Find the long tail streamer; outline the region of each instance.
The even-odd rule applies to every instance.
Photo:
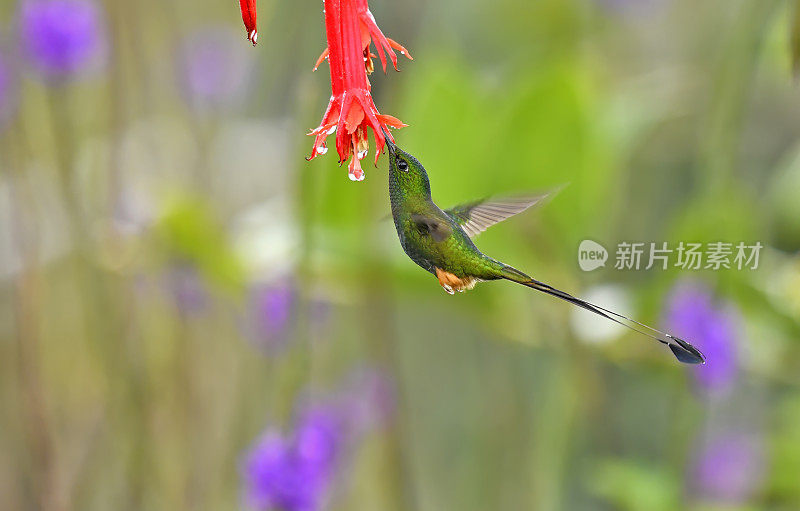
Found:
[[[508,275],[504,278],[518,283],[564,300],[599,315],[668,346],[677,359],[682,363],[691,364],[705,364],[705,357],[699,350],[684,340],[602,307],[583,300],[530,277],[512,267],[506,267]]]

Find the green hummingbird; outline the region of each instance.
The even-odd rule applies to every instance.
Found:
[[[495,224],[527,209],[543,199],[546,195],[478,201],[445,210],[440,209],[432,200],[429,178],[425,169],[417,159],[401,149],[386,136],[389,159],[389,191],[392,215],[402,248],[415,263],[438,278],[440,285],[449,295],[471,289],[479,282],[503,279],[517,283],[567,301],[667,345],[680,362],[691,364],[703,364],[706,360],[700,351],[684,340],[660,331],[622,315],[580,299],[533,278],[511,266],[483,254],[472,241],[473,237]]]

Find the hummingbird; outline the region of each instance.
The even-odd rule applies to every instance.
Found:
[[[704,355],[690,343],[605,308],[588,302],[535,279],[515,268],[483,254],[471,239],[491,226],[523,211],[544,199],[546,195],[477,201],[443,210],[432,201],[429,177],[423,165],[414,157],[401,149],[386,135],[389,160],[389,191],[392,215],[401,246],[411,260],[437,278],[442,288],[449,294],[470,290],[479,282],[495,280],[507,280],[558,298],[599,315],[666,345],[680,362],[690,364],[705,364]]]

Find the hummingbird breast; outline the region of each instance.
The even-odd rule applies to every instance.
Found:
[[[429,257],[425,254],[421,247],[420,241],[417,238],[421,235],[414,228],[410,220],[404,221],[400,216],[395,216],[394,221],[396,229],[401,246],[406,254],[411,260],[424,269],[429,272],[435,274],[435,268],[433,263]]]

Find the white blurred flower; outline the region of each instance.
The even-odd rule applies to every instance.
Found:
[[[571,312],[570,323],[572,329],[578,339],[589,344],[605,344],[622,335],[626,330],[623,326],[583,309],[575,307]],[[629,294],[622,286],[613,284],[602,284],[588,289],[581,297],[589,302],[601,305],[605,308],[625,314],[632,309]]]

